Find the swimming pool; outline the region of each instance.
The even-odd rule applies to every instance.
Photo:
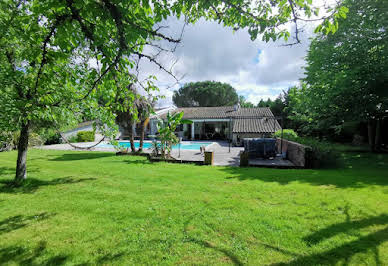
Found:
[[[179,144],[175,145],[171,148],[175,149],[179,149],[179,145],[180,145],[180,149],[185,150],[197,150],[199,151],[201,146],[205,146],[205,147],[213,143],[211,142],[194,142],[186,141]],[[130,142],[128,141],[119,141],[119,145],[122,147],[126,148],[130,148]],[[106,148],[113,148],[114,146],[110,144],[106,143],[102,143],[98,145],[95,147]],[[143,146],[144,149],[148,149],[152,147],[152,143],[150,142],[145,142],[144,141]],[[136,148],[139,148],[139,141],[135,141],[134,143]]]

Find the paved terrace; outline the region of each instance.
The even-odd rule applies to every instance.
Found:
[[[239,166],[240,158],[240,152],[244,150],[244,147],[230,147],[230,151],[228,142],[220,141],[215,142],[209,142],[213,144],[211,144],[206,147],[206,151],[210,151],[214,152],[214,165],[219,166]],[[173,149],[171,153],[172,157],[179,160],[190,161],[195,161],[204,162],[204,155],[200,151],[192,150],[185,150],[181,149],[179,154],[179,149]],[[265,166],[269,167],[278,166],[288,166],[292,168],[293,164],[287,160],[276,159],[274,160],[263,160],[258,159],[254,160],[250,160],[250,165],[255,166]],[[53,145],[48,145],[37,147],[41,149],[62,150],[73,150],[86,151],[83,149],[76,149],[72,147],[68,144],[55,144]],[[95,147],[89,150],[91,151],[114,152],[118,151],[111,147]],[[91,146],[97,142],[90,142],[88,143],[74,143],[74,145],[82,147],[86,147]],[[151,153],[151,149],[144,149],[143,151],[146,153]],[[103,142],[103,144],[108,144],[108,142]],[[201,141],[202,144],[204,141]]]
[[[209,144],[206,148],[207,151],[214,151],[214,165],[223,166],[239,166],[239,155],[243,148],[239,147],[231,147],[229,153],[229,144],[226,142],[209,142],[213,144]],[[203,162],[204,156],[200,151],[192,150],[185,150],[181,149],[179,154],[179,149],[172,149],[171,156],[179,160],[195,161],[199,161]],[[42,149],[59,150],[86,151],[83,149],[76,149],[72,147],[68,144],[56,144],[52,145],[48,145],[36,147]],[[118,151],[111,147],[95,147],[89,150],[91,151],[114,152]],[[89,142],[87,143],[74,143],[74,145],[82,147],[86,147],[91,146],[97,142]],[[146,153],[151,153],[151,149],[144,149],[143,151]],[[103,142],[103,144],[108,144],[108,142]],[[201,141],[202,144],[205,141]]]

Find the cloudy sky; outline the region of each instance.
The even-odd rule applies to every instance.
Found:
[[[238,94],[244,96],[249,101],[256,104],[262,99],[274,99],[284,90],[291,86],[298,84],[299,79],[303,77],[305,58],[309,43],[309,39],[313,34],[314,24],[304,25],[304,31],[301,36],[302,43],[294,46],[283,46],[283,42],[275,42],[266,43],[260,40],[260,35],[256,41],[251,41],[249,34],[244,30],[233,32],[230,28],[226,28],[214,22],[201,20],[195,24],[186,26],[181,42],[174,53],[162,55],[159,59],[167,66],[176,60],[178,60],[173,69],[176,76],[180,77],[184,75],[180,82],[171,88],[166,88],[174,84],[174,79],[151,64],[144,61],[141,65],[141,73],[146,74],[153,74],[157,76],[158,80],[157,84],[160,88],[160,94],[166,96],[157,103],[159,107],[172,105],[173,90],[177,89],[185,83],[190,82],[210,80],[225,82],[230,84],[236,89]],[[167,35],[179,36],[183,22],[172,19],[168,21],[169,29],[164,30]]]

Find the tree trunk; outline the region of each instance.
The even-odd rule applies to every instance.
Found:
[[[134,132],[133,123],[130,123],[130,127],[128,129],[129,133],[129,137],[130,141],[131,150],[133,153],[136,152],[136,148],[134,142],[134,137],[133,130]]]
[[[374,150],[376,151],[380,151],[381,141],[381,120],[379,119],[378,118],[376,122],[375,135],[375,143],[374,143],[375,145]]]
[[[375,121],[371,119],[369,119],[368,122],[368,140],[370,148],[372,152],[375,151],[375,144],[376,128]]]
[[[143,148],[144,137],[145,125],[145,121],[141,121],[141,127],[140,140],[139,147],[138,151],[142,152]]]
[[[15,183],[19,184],[23,182],[27,177],[27,153],[28,147],[29,129],[30,125],[29,121],[22,125],[19,139],[17,149],[18,147],[18,153],[16,170]]]

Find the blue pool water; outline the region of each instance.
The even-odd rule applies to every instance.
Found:
[[[183,150],[197,150],[199,151],[201,146],[207,146],[211,144],[210,142],[184,142],[180,144],[180,148]],[[122,147],[126,148],[130,148],[130,142],[128,141],[120,141],[119,144]],[[113,148],[114,146],[110,144],[100,143],[102,144],[97,145],[97,147],[104,148]],[[146,149],[153,147],[151,142],[144,142],[143,144],[143,148]],[[139,146],[139,141],[135,141],[135,147],[138,148]],[[173,146],[173,149],[179,149],[179,144]]]

